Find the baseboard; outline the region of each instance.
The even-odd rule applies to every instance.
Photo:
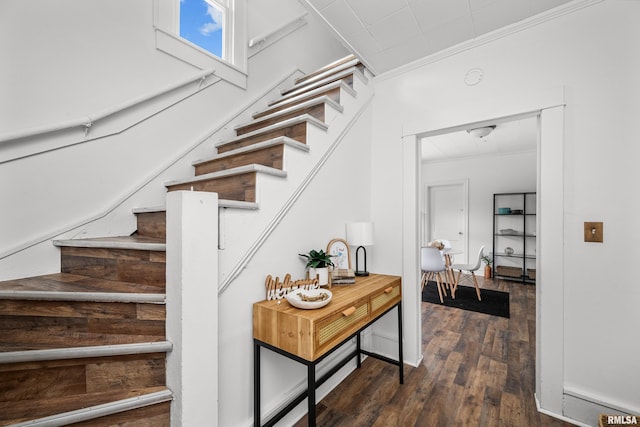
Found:
[[[589,426],[597,426],[600,414],[613,415],[636,415],[640,414],[640,407],[632,407],[632,404],[628,403],[614,401],[603,396],[599,396],[593,393],[570,386],[564,386],[564,396],[563,409],[564,415],[572,419],[577,420]]]
[[[558,414],[547,410],[541,407],[539,400],[536,394],[534,392],[534,397],[536,405],[537,411],[543,414],[550,416],[559,420],[567,422],[577,426],[586,427],[591,427],[591,425],[583,423],[573,419],[567,417],[561,414]]]

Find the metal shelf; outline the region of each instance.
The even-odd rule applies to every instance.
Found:
[[[536,192],[515,192],[511,193],[494,193],[493,198],[493,271],[496,278],[524,283],[535,283],[535,279],[530,278],[527,271],[530,265],[527,260],[536,260],[535,252],[530,254],[531,245],[536,243],[529,239],[536,239],[535,228],[532,217],[536,216],[535,209]],[[501,265],[497,261],[499,258],[504,266],[517,268],[522,270],[522,274],[518,276],[506,276],[497,273],[497,267]],[[506,245],[514,246],[518,253],[508,254],[504,252],[495,252],[499,249],[503,250]],[[498,213],[498,208],[508,207],[521,212],[513,213]],[[510,233],[502,233],[498,230],[507,229],[515,231]],[[527,247],[529,242],[529,252]]]

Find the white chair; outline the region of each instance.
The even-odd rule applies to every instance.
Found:
[[[451,266],[452,270],[458,270],[457,280],[456,278],[452,292],[452,298],[456,299],[455,298],[455,294],[457,287],[460,282],[461,278],[465,278],[471,279],[475,287],[477,295],[479,301],[481,301],[481,294],[480,290],[475,273],[480,268],[484,249],[486,245],[482,245],[478,253],[478,257],[475,263],[469,264],[454,264]],[[470,273],[470,278],[466,274],[462,276],[463,271]]]
[[[435,247],[423,247],[421,250],[421,267],[422,273],[421,290],[423,290],[429,279],[429,278],[434,277],[436,282],[441,303],[444,303],[443,292],[446,297],[446,291],[444,288],[442,273],[446,273],[447,268],[439,249]]]

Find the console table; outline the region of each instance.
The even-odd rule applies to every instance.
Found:
[[[307,390],[296,397],[284,408],[263,425],[273,426],[306,397],[308,401],[308,426],[316,426],[316,389],[355,356],[360,369],[362,354],[399,366],[399,383],[403,383],[403,373],[401,287],[401,277],[374,274],[364,277],[357,277],[355,285],[335,286],[331,289],[333,296],[331,302],[324,307],[312,310],[304,310],[293,307],[285,300],[262,301],[254,304],[253,310],[254,364],[254,426],[261,426],[260,401],[260,352],[263,347],[307,366]],[[362,349],[360,333],[393,308],[397,308],[398,322],[398,361]],[[321,378],[316,379],[316,365],[340,346],[356,336],[356,348]]]

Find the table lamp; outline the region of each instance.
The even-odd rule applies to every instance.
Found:
[[[357,246],[355,257],[356,257],[356,261],[355,276],[367,276],[370,274],[367,270],[367,259],[365,246],[374,245],[373,232],[374,227],[372,222],[355,222],[346,224],[346,239],[350,246]],[[358,261],[358,254],[361,248],[364,253],[364,269],[360,271]]]

